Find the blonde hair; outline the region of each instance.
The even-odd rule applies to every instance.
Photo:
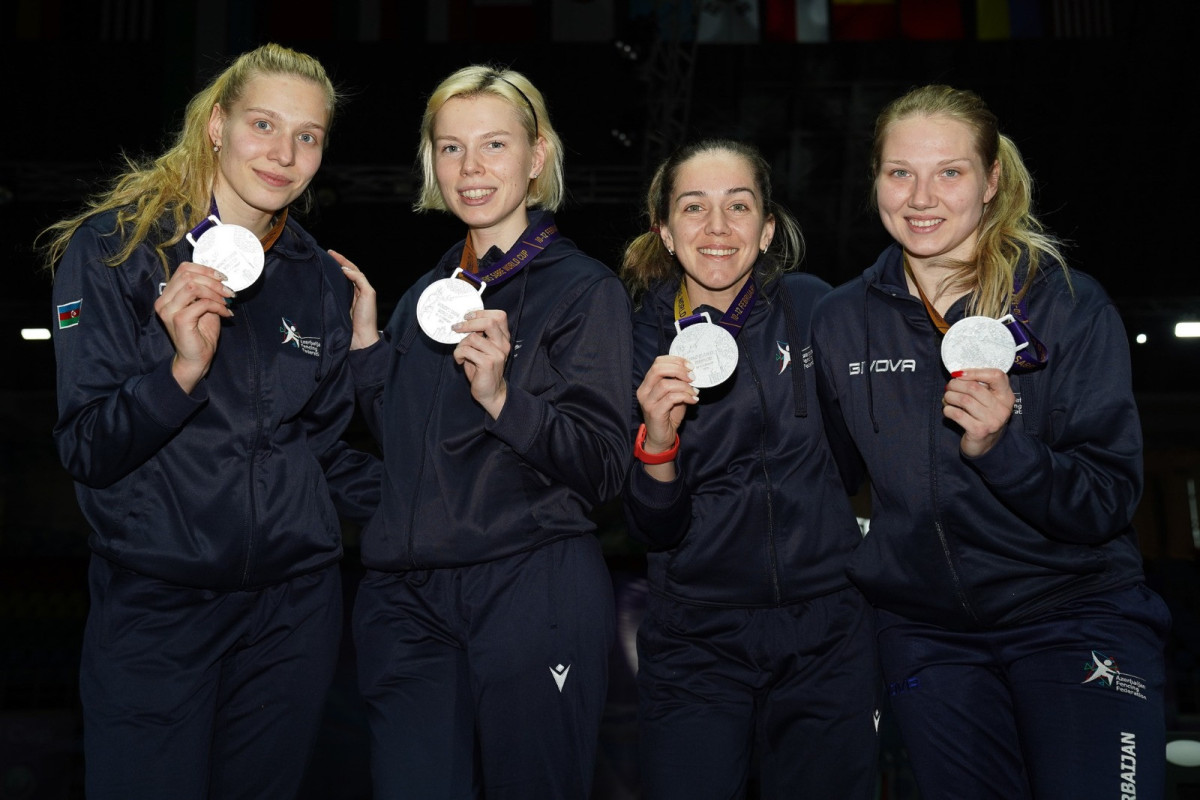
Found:
[[[658,232],[668,221],[678,173],[685,164],[697,156],[713,153],[727,153],[743,159],[750,168],[757,193],[762,199],[763,219],[775,218],[775,234],[756,272],[757,279],[764,284],[776,279],[783,273],[798,266],[804,254],[804,240],[798,223],[788,212],[773,201],[769,165],[757,149],[750,144],[728,139],[704,139],[680,148],[661,163],[654,174],[647,190],[645,212],[648,219],[648,231],[637,236],[627,244],[622,261],[621,276],[635,298],[653,286],[667,280],[679,280],[683,273],[681,265],[667,249]]]
[[[871,162],[871,176],[874,187],[880,177],[883,146],[892,124],[912,116],[941,117],[963,123],[972,131],[976,150],[986,171],[999,164],[996,194],[984,207],[973,261],[951,263],[953,269],[939,291],[970,291],[969,313],[998,317],[1009,312],[1012,302],[1022,298],[1047,260],[1067,272],[1060,241],[1048,233],[1032,212],[1033,181],[1013,140],[999,132],[998,120],[979,96],[972,92],[941,85],[930,85],[913,89],[884,108],[876,119]],[[1019,296],[1013,297],[1014,273],[1023,256],[1027,256],[1028,268]],[[873,191],[871,199],[873,206],[878,198]]]
[[[530,146],[535,145],[539,136],[545,140],[546,156],[544,166],[536,178],[531,179],[526,196],[526,207],[539,207],[552,212],[558,209],[565,195],[562,142],[551,124],[543,95],[524,75],[513,70],[504,70],[484,65],[472,65],[458,70],[442,81],[430,96],[423,115],[418,155],[422,176],[422,185],[414,211],[448,210],[438,184],[434,162],[434,126],[436,115],[449,100],[458,97],[472,98],[482,95],[493,95],[506,101],[516,112],[526,132]]]
[[[265,44],[240,56],[190,100],[185,112],[183,124],[170,148],[156,159],[135,160],[123,154],[125,169],[105,191],[90,199],[82,212],[51,225],[38,236],[44,243],[46,265],[52,272],[76,231],[94,214],[116,210],[115,232],[121,235],[121,247],[105,261],[111,267],[125,262],[136,248],[157,232],[160,218],[169,214],[173,225],[154,246],[168,278],[170,269],[166,252],[209,213],[212,188],[218,168],[218,159],[208,135],[208,125],[214,105],[229,110],[241,97],[250,80],[265,75],[283,75],[308,80],[319,86],[326,96],[327,129],[331,127],[339,96],[318,59],[277,44]]]

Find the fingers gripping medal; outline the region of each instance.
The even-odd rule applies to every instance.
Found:
[[[193,231],[185,237],[194,246],[192,261],[217,270],[227,276],[224,284],[236,292],[246,289],[258,279],[263,270],[265,257],[261,242],[250,230],[237,225],[221,223],[214,214],[205,221],[213,223],[196,238]]]
[[[708,312],[687,315],[691,307],[687,292],[686,279],[681,280],[674,302],[676,335],[669,348],[669,354],[686,358],[692,365],[695,378],[690,384],[697,388],[709,388],[722,383],[736,372],[739,356],[736,338],[749,317],[758,293],[756,281],[749,276],[718,323],[713,323]]]
[[[733,335],[719,325],[712,323],[708,312],[701,312],[704,322],[697,321],[681,329],[681,321],[675,321],[677,333],[669,348],[669,355],[684,357],[692,364],[695,377],[691,384],[698,388],[707,388],[721,384],[735,372],[739,356],[736,341]]]
[[[457,277],[464,271],[457,267],[450,278],[444,278],[434,281],[422,292],[416,307],[416,314],[420,327],[431,339],[446,344],[456,344],[468,334],[453,331],[451,326],[462,321],[467,313],[484,309],[482,293],[487,283],[477,285]]]
[[[998,319],[982,316],[965,317],[950,327],[943,339],[941,346],[941,358],[947,370],[952,373],[965,369],[978,368],[995,368],[1007,372],[1013,367],[1016,352],[1028,346],[1028,341],[1018,345],[1006,324],[1012,321],[1011,314]]]

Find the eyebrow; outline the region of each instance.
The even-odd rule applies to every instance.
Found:
[[[502,129],[485,132],[474,138],[485,139],[504,136],[513,136],[512,132]],[[447,133],[445,134],[435,134],[434,140],[448,140],[461,141],[461,137]]]
[[[680,200],[686,197],[707,197],[709,193],[703,190],[694,190],[692,191],[683,192],[676,196],[676,201]],[[728,196],[744,192],[756,197],[754,189],[746,187],[737,187],[728,189],[723,193]]]
[[[244,110],[248,113],[254,113],[269,117],[273,120],[281,120],[281,115],[277,112],[268,108],[256,107],[248,107]],[[314,127],[325,131],[326,125],[322,123],[314,121],[308,121],[300,124],[300,127]]]

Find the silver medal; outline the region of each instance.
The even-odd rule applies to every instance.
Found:
[[[972,316],[964,318],[952,325],[945,335],[941,345],[941,358],[947,370],[951,373],[966,369],[979,368],[995,368],[1007,372],[1011,369],[1018,348],[1012,334],[1003,322],[1012,320],[1011,316],[1005,316],[998,320],[984,316]]]
[[[739,355],[735,338],[727,330],[711,322],[708,312],[702,312],[706,322],[698,322],[681,329],[676,321],[677,334],[669,348],[670,355],[683,357],[691,363],[695,377],[691,384],[698,388],[707,388],[721,384],[735,372]]]
[[[482,310],[484,306],[481,297],[486,282],[477,288],[471,283],[456,277],[462,270],[458,267],[450,278],[444,278],[433,282],[423,291],[417,303],[416,314],[421,328],[430,338],[445,344],[456,344],[468,334],[451,330],[451,326],[462,321],[468,312]]]
[[[226,276],[225,285],[235,292],[241,291],[252,285],[262,273],[265,259],[263,248],[258,238],[250,230],[237,225],[220,223],[215,217],[210,217],[216,224],[194,240],[189,233],[187,238],[194,246],[192,258],[194,262],[218,270]]]

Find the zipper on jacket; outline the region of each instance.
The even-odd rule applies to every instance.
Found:
[[[420,450],[420,458],[409,505],[410,510],[407,537],[407,543],[408,561],[412,568],[421,568],[415,557],[415,547],[417,511],[420,505],[419,500],[427,458],[428,438],[432,423],[432,417],[439,406],[438,402],[445,375],[446,356],[437,356],[437,380],[428,406],[429,410],[427,414],[423,428],[425,433]],[[403,358],[399,367],[403,367]]]
[[[768,410],[760,378],[752,359],[744,346],[739,341],[739,348],[742,352],[741,361],[747,365],[754,382],[760,405],[761,417],[759,445],[759,460],[765,483],[767,520],[766,540],[769,572],[776,606],[780,603],[782,594],[779,582],[778,567],[778,558],[775,543],[775,523],[772,485],[766,455],[767,416]]]
[[[244,323],[247,334],[247,341],[249,380],[249,393],[253,406],[255,427],[248,454],[248,495],[250,510],[250,524],[246,535],[245,558],[242,585],[249,585],[254,552],[255,537],[257,530],[257,508],[255,484],[255,475],[257,467],[257,449],[261,440],[263,427],[262,408],[262,400],[260,390],[260,363],[249,304],[238,307],[238,314]]]
[[[973,610],[953,561],[951,548],[940,519],[938,485],[937,452],[937,423],[933,422],[929,428],[930,488],[931,510],[933,514],[935,530],[942,548],[944,557],[960,604],[972,621],[979,623],[979,619]],[[940,402],[935,408],[940,408]]]

